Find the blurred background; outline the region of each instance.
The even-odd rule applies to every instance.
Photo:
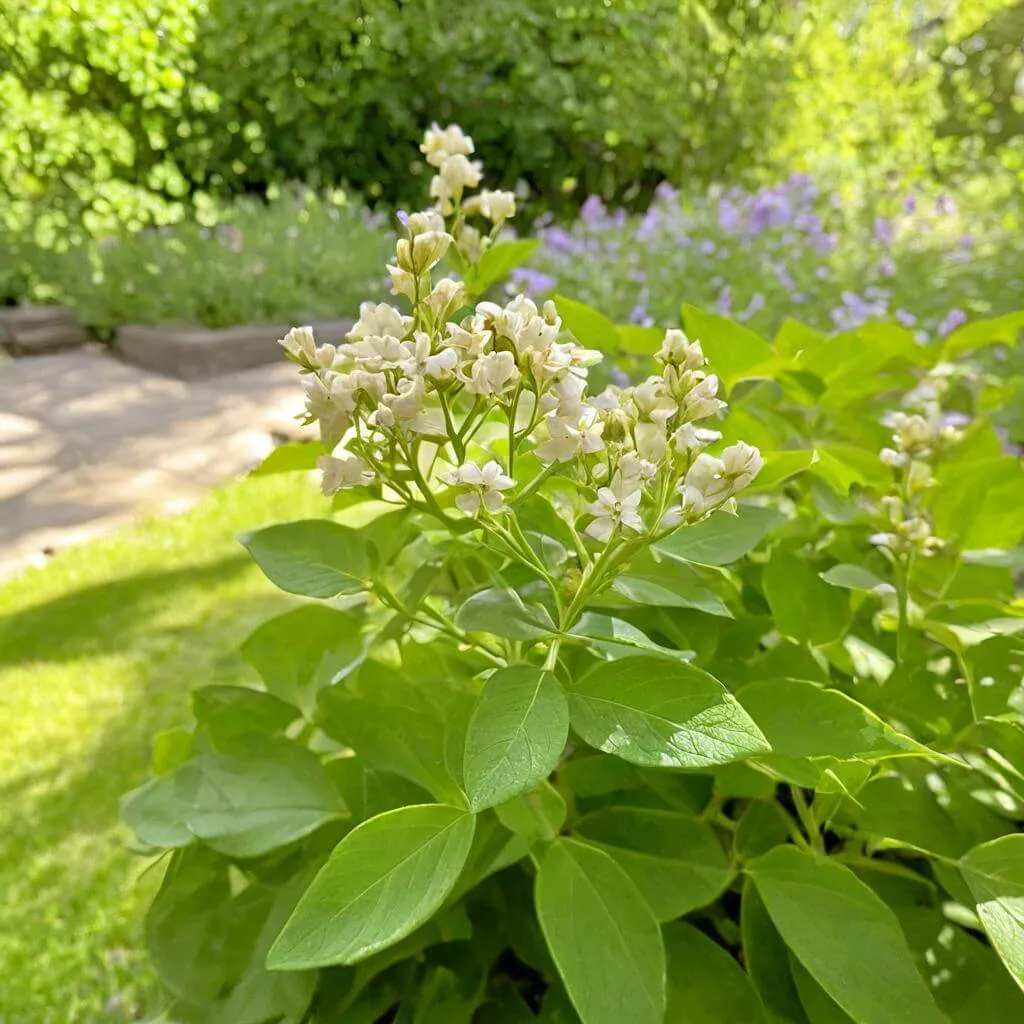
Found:
[[[193,684],[255,681],[237,646],[258,622],[287,607],[243,555],[236,534],[278,521],[323,513],[323,498],[288,475],[257,475],[212,491],[290,435],[302,388],[274,344],[279,326],[353,316],[360,300],[387,298],[383,274],[397,209],[425,206],[428,175],[417,146],[431,121],[460,123],[475,141],[488,187],[516,190],[519,232],[538,234],[543,244],[510,285],[539,297],[555,291],[594,305],[619,323],[678,325],[683,302],[728,315],[769,336],[788,318],[835,333],[883,319],[927,340],[1024,305],[1024,3],[1019,0],[476,0],[1,0],[0,14],[0,342],[15,356],[0,366],[0,717],[8,724],[0,755],[0,1024],[50,1024],[161,1019],[154,974],[141,948],[141,912],[159,879],[128,852],[117,800],[173,749]],[[263,326],[253,337],[279,363],[213,375],[175,364],[183,330],[242,331]],[[1024,368],[1017,353],[1003,375],[1006,442],[1024,444]],[[139,518],[140,522],[49,560],[52,549]],[[129,364],[128,336],[142,339],[156,370]]]

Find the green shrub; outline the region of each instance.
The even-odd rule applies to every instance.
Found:
[[[386,243],[377,221],[339,193],[322,198],[307,190],[281,192],[266,203],[253,199],[220,204],[208,200],[199,204],[196,218],[163,228],[128,233],[83,247],[56,262],[54,292],[75,309],[81,322],[104,337],[124,323],[226,326],[254,323],[277,323],[338,317],[354,311],[360,299],[380,289],[379,265]]]
[[[230,185],[315,175],[327,182],[344,181],[368,195],[398,201],[421,195],[420,166],[410,155],[430,120],[458,112],[503,188],[524,180],[545,203],[556,202],[565,188],[578,198],[595,192],[609,197],[651,189],[660,179],[690,173],[712,176],[750,164],[763,138],[774,80],[785,63],[785,40],[777,31],[784,18],[777,6],[721,0],[714,3],[636,0],[612,5],[599,0],[566,5],[556,0],[504,0],[476,5],[467,17],[464,4],[449,0],[410,4],[392,0],[243,0],[213,2],[197,50],[198,75],[223,101],[218,118],[231,129],[208,137],[210,172]]]
[[[1024,931],[1018,907],[1024,885],[1024,709],[1021,704],[1021,611],[1015,588],[1024,476],[985,416],[1004,399],[999,380],[976,371],[971,353],[1017,343],[1024,312],[960,327],[940,343],[919,344],[902,328],[867,325],[832,339],[791,321],[771,344],[736,323],[687,307],[684,332],[618,325],[578,301],[478,303],[481,292],[530,254],[532,242],[498,240],[510,195],[463,196],[476,177],[465,138],[452,128],[425,147],[450,188],[444,207],[408,218],[389,273],[409,312],[368,303],[344,347],[321,346],[302,328],[282,341],[301,372],[323,445],[291,446],[272,454],[262,473],[320,469],[332,513],[250,533],[242,542],[273,584],[303,599],[245,640],[243,652],[263,681],[257,688],[203,684],[194,694],[195,727],[160,735],[154,749],[155,778],[127,798],[123,813],[144,850],[170,856],[146,925],[150,950],[179,1020],[239,1022],[512,1021],[654,1024],[664,1021],[854,1020],[866,1024],[1020,1019],[1024,1006]],[[655,358],[643,384],[600,390],[599,348]],[[431,277],[446,253],[464,280]]]

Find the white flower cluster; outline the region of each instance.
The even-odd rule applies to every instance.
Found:
[[[487,523],[555,474],[572,480],[576,503],[567,508],[560,488],[559,511],[598,543],[616,536],[653,535],[699,519],[730,502],[762,467],[758,450],[739,442],[714,457],[703,450],[722,436],[697,424],[717,417],[726,406],[718,396],[718,378],[706,372],[702,345],[678,330],[668,331],[656,356],[660,371],[633,388],[612,387],[588,397],[588,368],[603,357],[583,347],[565,329],[552,301],[539,307],[522,294],[504,305],[473,300],[462,283],[446,277],[434,282],[431,274],[454,245],[466,259],[467,216],[486,217],[493,225],[487,245],[514,210],[512,194],[486,191],[467,199],[464,192],[480,183],[480,165],[469,160],[474,144],[458,127],[433,127],[421,148],[438,172],[430,188],[437,207],[406,217],[390,273],[394,293],[406,297],[412,306],[407,315],[387,303],[366,303],[343,345],[317,345],[309,327],[292,329],[281,344],[307,377],[307,422],[317,421],[328,454],[319,460],[325,494],[378,481],[386,492],[446,518],[452,506]],[[468,247],[483,248],[479,231]],[[517,482],[517,459],[525,471]]]
[[[942,413],[937,399],[946,391],[946,373],[941,365],[908,397],[907,405],[920,408],[917,412],[896,411],[885,418],[884,423],[893,429],[893,446],[880,449],[880,461],[900,472],[893,492],[880,500],[887,527],[869,537],[872,543],[901,555],[916,553],[931,557],[943,548],[944,542],[933,534],[930,519],[922,507],[921,497],[934,483],[930,461],[960,441],[963,435]]]

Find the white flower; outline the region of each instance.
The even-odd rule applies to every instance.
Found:
[[[502,492],[515,486],[515,481],[504,473],[502,467],[497,461],[492,460],[481,467],[474,461],[467,461],[454,471],[443,475],[442,479],[454,486],[471,488],[466,492],[457,496],[455,502],[459,508],[471,515],[477,514],[482,507],[492,513],[499,511],[505,503]]]
[[[409,356],[399,364],[405,377],[425,376],[440,379],[451,374],[458,363],[458,353],[452,348],[443,349],[435,354],[431,354],[431,340],[428,334],[418,330],[414,336],[414,340],[403,342],[402,346]]]
[[[452,236],[442,231],[426,231],[416,235],[412,239],[404,238],[398,240],[396,250],[396,259],[399,267],[415,276],[421,276],[435,266],[444,256],[453,240]]]
[[[763,460],[758,449],[743,442],[739,442],[726,448],[722,453],[722,461],[725,467],[725,473],[732,483],[732,493],[736,493],[748,486],[760,471],[763,465]]]
[[[456,155],[468,156],[474,152],[474,145],[471,137],[466,136],[459,125],[453,124],[442,130],[435,121],[426,132],[420,148],[428,164],[439,168],[449,157]]]
[[[396,368],[407,358],[407,350],[396,336],[367,336],[358,341],[346,344],[341,347],[343,354],[354,360],[359,368],[374,373]]]
[[[658,361],[675,366],[682,370],[698,370],[705,364],[706,360],[699,341],[690,342],[687,336],[682,330],[670,329],[666,333],[661,347],[654,356]]]
[[[432,208],[409,215],[407,225],[408,232],[412,236],[416,236],[426,232],[444,233],[446,228],[444,218],[438,210]]]
[[[479,196],[479,206],[481,214],[496,224],[500,224],[515,215],[515,193],[507,191],[499,191],[483,190]]]
[[[446,216],[451,215],[454,211],[454,205],[452,201],[455,193],[451,186],[438,174],[431,179],[429,190],[429,196],[436,201],[440,212]],[[460,239],[460,249],[466,233],[467,228],[463,228]]]
[[[672,436],[677,451],[683,454],[694,454],[722,438],[722,432],[695,427],[692,423],[686,423],[679,427]]]
[[[682,404],[682,414],[685,419],[691,421],[704,419],[717,414],[720,410],[725,408],[725,403],[716,397],[719,386],[719,379],[714,374],[705,377],[697,382],[684,398]]]
[[[879,455],[880,459],[884,464],[893,468],[903,468],[910,460],[910,456],[905,453],[899,452],[891,448],[886,447],[881,449]]]
[[[442,278],[434,286],[426,301],[436,320],[442,322],[446,320],[449,315],[465,304],[466,296],[465,286],[462,282],[449,278]]]
[[[480,355],[491,337],[489,331],[466,330],[454,323],[447,323],[448,333],[442,340],[441,345],[457,350],[464,358],[475,358]]]
[[[584,407],[582,415],[574,420],[566,419],[553,414],[546,417],[545,422],[548,432],[548,439],[537,445],[534,453],[544,462],[568,462],[580,453],[591,454],[601,450],[604,446],[601,435],[605,425],[597,417],[596,410]]]
[[[387,268],[391,281],[391,293],[396,295],[401,294],[415,301],[417,289],[417,279],[416,275],[398,266],[388,264]]]
[[[312,329],[309,325],[290,329],[282,340],[278,342],[295,361],[306,367],[312,367],[317,364],[316,354],[317,348]]]
[[[560,319],[553,324],[549,324],[544,318],[538,315],[533,315],[527,319],[522,317],[519,321],[520,325],[513,338],[518,351],[522,353],[534,350],[546,350],[550,348],[557,338],[561,327]]]
[[[638,511],[642,493],[636,482],[624,479],[617,473],[609,486],[599,488],[596,501],[587,505],[584,510],[595,517],[585,530],[586,534],[601,542],[608,542],[618,524],[641,533],[645,527]]]
[[[478,358],[472,365],[470,377],[462,377],[465,384],[465,389],[469,394],[487,395],[501,393],[511,389],[520,378],[513,353],[506,351],[488,353]]]
[[[392,306],[386,303],[375,304],[371,302],[364,302],[360,307],[360,318],[346,336],[348,340],[356,341],[368,336],[383,336],[388,335],[398,338],[404,337],[412,323],[412,317],[404,316]]]
[[[369,485],[376,477],[360,456],[351,455],[341,458],[324,455],[317,458],[317,468],[322,471],[321,487],[324,494],[330,496],[344,488]]]
[[[618,471],[624,481],[644,481],[652,479],[657,473],[657,465],[653,462],[644,459],[631,452],[627,452],[619,462]]]
[[[425,395],[423,377],[410,378],[404,378],[398,382],[397,393],[386,393],[381,398],[381,403],[369,419],[372,425],[389,429],[397,423],[406,425],[422,411]]]
[[[470,161],[464,154],[455,154],[450,156],[440,165],[439,176],[452,192],[456,194],[466,187],[475,188],[480,182],[482,174],[482,164],[478,161]]]
[[[665,426],[663,422],[640,422],[635,425],[633,435],[637,453],[641,459],[657,463],[663,458],[667,450],[667,440]]]
[[[477,304],[471,326],[474,331],[491,331],[495,337],[504,338],[516,342],[524,324],[524,320],[536,315],[536,306],[531,311],[520,308],[513,302],[504,307],[490,301]]]
[[[663,377],[651,376],[643,383],[635,387],[632,392],[632,399],[639,419],[664,425],[669,418],[677,411],[677,405],[667,393]]]

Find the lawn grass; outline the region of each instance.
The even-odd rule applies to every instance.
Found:
[[[157,875],[141,876],[146,862],[127,851],[128,832],[118,823],[118,798],[146,779],[153,733],[188,720],[190,690],[198,685],[256,679],[236,649],[252,628],[289,602],[264,579],[237,542],[237,533],[273,522],[324,514],[326,503],[313,488],[291,474],[243,481],[213,492],[188,513],[176,518],[150,521],[58,556],[48,565],[0,585],[0,718],[4,726],[0,757],[0,1024],[71,1024],[149,1019],[159,1012],[160,998],[140,944],[141,916]]]

